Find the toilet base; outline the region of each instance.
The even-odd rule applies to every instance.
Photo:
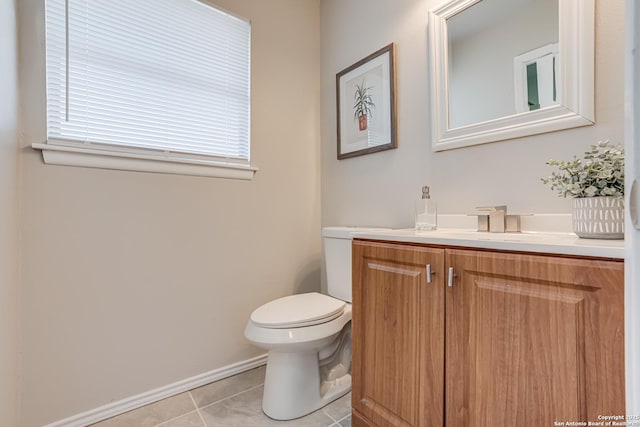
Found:
[[[302,353],[288,353],[269,351],[268,356],[262,407],[265,414],[271,418],[278,420],[288,420],[301,417],[319,409],[347,393],[351,390],[351,377],[348,373],[338,378],[321,381],[317,352]]]

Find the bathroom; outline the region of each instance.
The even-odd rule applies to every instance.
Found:
[[[216,5],[252,21],[251,99],[251,162],[259,169],[252,180],[244,180],[47,165],[30,145],[46,141],[42,41],[43,0],[0,0],[0,147],[0,226],[2,230],[0,265],[0,426],[39,427],[261,356],[265,351],[251,345],[242,334],[251,311],[265,302],[291,294],[324,290],[322,226],[353,225],[405,228],[413,226],[413,209],[422,185],[429,184],[441,214],[466,214],[477,206],[507,204],[513,212],[543,214],[570,213],[570,201],[556,196],[539,178],[549,176],[548,158],[568,159],[604,138],[623,144],[625,133],[625,0],[595,1],[595,125],[440,152],[432,152],[427,23],[428,11],[441,2],[433,0],[214,0]],[[391,42],[396,43],[398,148],[343,160],[336,159],[336,73]]]

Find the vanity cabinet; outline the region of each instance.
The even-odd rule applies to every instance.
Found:
[[[358,426],[455,426],[474,427],[515,425],[532,426],[552,426],[557,421],[598,421],[598,415],[624,415],[623,261],[514,253],[499,251],[420,246],[362,241],[353,241],[353,425]],[[452,271],[452,286],[447,286],[450,267]]]

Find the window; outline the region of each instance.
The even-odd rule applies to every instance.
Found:
[[[61,157],[75,157],[68,164],[86,161],[86,166],[186,173],[251,178],[256,169],[250,166],[250,22],[195,0],[46,0],[46,15],[47,144],[36,144],[52,162]]]

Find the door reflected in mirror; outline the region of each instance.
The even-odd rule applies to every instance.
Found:
[[[557,103],[557,78],[559,35],[559,9],[558,0],[484,0],[465,9],[447,20],[449,61],[449,128],[455,128],[546,107]]]

